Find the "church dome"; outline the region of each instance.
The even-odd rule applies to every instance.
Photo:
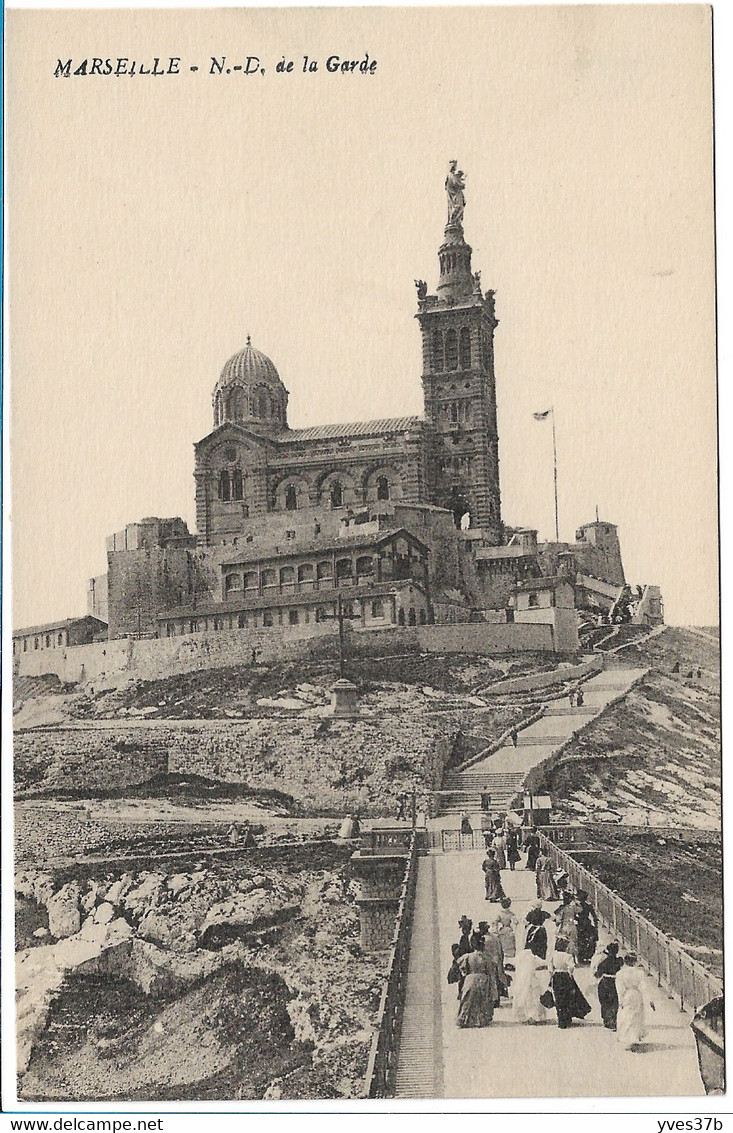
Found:
[[[271,359],[266,355],[252,346],[248,335],[246,346],[235,354],[227,361],[222,370],[219,381],[219,386],[234,384],[255,384],[259,382],[272,383],[282,385],[277,369]]]
[[[287,408],[288,394],[271,359],[253,346],[248,335],[246,346],[226,361],[213,393],[214,423],[215,428],[229,421],[272,430],[287,429]]]

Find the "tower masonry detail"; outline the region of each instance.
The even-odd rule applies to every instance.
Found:
[[[502,541],[494,349],[494,331],[498,323],[495,315],[494,290],[482,291],[480,272],[471,271],[472,248],[465,240],[463,226],[465,177],[452,161],[446,182],[448,218],[439,252],[439,280],[436,294],[428,294],[426,283],[416,280],[418,296],[417,317],[422,335],[422,379],[426,421],[432,426],[427,461],[430,503],[450,510],[461,527],[481,528],[487,544],[498,544]]]

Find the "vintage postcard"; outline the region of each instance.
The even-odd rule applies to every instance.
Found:
[[[711,9],[702,5],[357,9],[10,10],[7,15],[8,313],[12,570],[12,798],[15,955],[3,950],[15,1049],[4,1083],[22,1107],[289,1103],[481,1099],[493,1109],[544,1099],[687,1097],[724,1093],[721,778]]]

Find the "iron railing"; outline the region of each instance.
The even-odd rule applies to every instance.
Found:
[[[585,890],[602,923],[625,948],[636,953],[642,962],[656,977],[659,986],[663,986],[678,1003],[681,1009],[696,1010],[722,993],[722,981],[691,957],[665,934],[630,906],[546,836],[538,831],[543,851],[548,853],[555,867],[567,873],[571,887]]]
[[[417,840],[413,832],[410,844],[395,926],[387,976],[381,998],[375,1033],[372,1043],[366,1077],[366,1095],[371,1098],[386,1098],[394,1096],[397,1064],[407,982],[411,934],[414,909],[417,874]]]

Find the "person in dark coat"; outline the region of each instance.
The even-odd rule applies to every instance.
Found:
[[[576,898],[578,906],[577,921],[578,953],[578,963],[583,964],[589,964],[593,957],[598,943],[598,921],[595,911],[588,901],[586,891],[579,889],[576,894]]]
[[[617,1018],[619,1003],[615,979],[616,975],[624,965],[623,959],[619,957],[619,943],[613,942],[606,947],[604,957],[595,969],[595,977],[599,980],[598,987],[598,996],[603,1024],[608,1030],[616,1031]]]
[[[472,951],[471,937],[473,921],[463,914],[458,923],[461,933],[459,941],[453,948],[455,948],[453,955],[454,962],[457,962],[461,956],[465,955]],[[458,982],[458,998],[460,999],[462,991],[465,975],[461,972]]]
[[[528,926],[525,941],[525,945],[538,959],[545,960],[547,955],[548,940],[547,933],[544,923],[551,915],[543,910],[539,901],[527,914],[525,920]]]
[[[565,1029],[570,1027],[574,1018],[582,1019],[590,1013],[591,1007],[583,995],[574,977],[574,965],[573,958],[567,950],[567,943],[563,940],[558,940],[554,951],[549,958],[548,966],[551,974],[550,985],[555,1004],[559,1029]]]
[[[470,820],[468,814],[464,812],[461,816],[460,834],[465,835],[469,835],[473,833],[472,828]]]
[[[513,828],[508,828],[506,835],[506,858],[510,870],[514,872],[516,865],[520,861],[519,845],[519,835],[517,830]]]
[[[528,870],[535,871],[537,859],[540,852],[540,842],[539,837],[535,831],[531,830],[524,836],[524,848],[527,853],[527,859],[525,867]]]

